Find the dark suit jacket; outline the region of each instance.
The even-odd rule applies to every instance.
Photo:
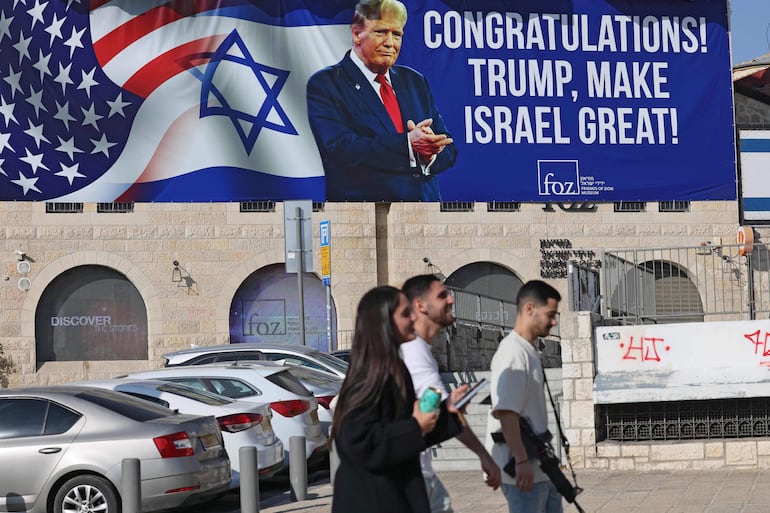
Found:
[[[411,416],[415,397],[413,385],[405,366],[403,367],[407,384],[407,398],[402,400],[392,377],[387,383],[379,402],[367,411],[355,410],[347,415],[335,440],[335,445],[340,457],[340,463],[335,477],[332,513],[431,513],[425,484],[421,471],[419,455],[426,448],[461,433],[462,427],[456,415],[449,414],[443,404],[436,428],[427,436],[423,438],[418,422]],[[400,404],[402,413],[396,414]]]
[[[309,121],[322,159],[325,172],[327,201],[440,201],[437,174],[452,166],[456,158],[455,144],[445,147],[431,167],[431,176],[423,177],[419,167],[410,167],[408,151],[407,134],[397,132],[380,98],[350,57],[349,51],[339,63],[315,73],[307,83],[307,102]],[[432,130],[436,133],[449,134],[439,113],[425,77],[409,67],[395,66],[390,69],[390,77],[400,108],[404,125],[409,119],[417,123],[428,118],[433,118]]]

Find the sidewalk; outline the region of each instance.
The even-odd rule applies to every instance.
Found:
[[[578,482],[585,491],[578,496],[578,501],[586,513],[763,513],[770,510],[770,469],[757,470],[659,471],[646,473],[623,471],[578,471]],[[455,513],[507,513],[506,501],[499,490],[494,492],[483,485],[479,472],[439,472],[442,480],[453,498]],[[292,502],[287,493],[266,498],[261,503],[260,513],[327,513],[331,511],[332,491],[330,482],[326,479],[309,486],[307,501]],[[564,513],[577,512],[574,506],[565,503]]]

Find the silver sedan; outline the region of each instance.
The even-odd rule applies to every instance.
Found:
[[[217,422],[212,416],[187,415],[112,391],[87,387],[59,386],[0,390],[0,505],[0,511],[26,511],[32,513],[68,513],[85,512],[116,513],[120,510],[121,494],[122,460],[136,457],[140,461],[142,511],[147,512],[206,501],[228,490],[230,479],[230,463]]]

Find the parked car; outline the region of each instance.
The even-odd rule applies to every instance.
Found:
[[[282,361],[295,365],[305,366],[330,373],[344,378],[348,365],[345,361],[307,346],[285,343],[242,343],[211,346],[201,346],[174,352],[163,355],[166,367],[182,365],[197,365],[225,361],[263,360]]]
[[[306,454],[309,467],[326,460],[328,449],[318,414],[318,402],[310,391],[295,377],[289,371],[289,366],[276,365],[268,370],[259,370],[247,365],[219,364],[208,365],[180,366],[129,374],[125,377],[171,381],[184,384],[241,401],[264,403],[268,402],[273,412],[272,423],[274,431],[283,443],[285,460],[289,462],[290,440],[291,436],[305,436]]]
[[[141,473],[140,481],[143,512],[184,506],[208,500],[228,490],[231,478],[230,463],[215,417],[184,414],[112,391],[82,386],[57,386],[6,389],[0,391],[0,443],[2,458],[0,469],[0,511],[25,511],[31,513],[93,512],[118,513],[121,507],[122,461],[127,458],[139,458]]]
[[[271,424],[272,411],[267,403],[257,403],[238,401],[179,383],[157,380],[143,380],[136,378],[119,378],[117,379],[84,382],[79,384],[117,391],[141,399],[147,400],[181,412],[200,415],[214,415],[219,425],[231,462],[232,477],[231,488],[238,488],[240,484],[240,471],[239,448],[252,446],[257,449],[257,466],[260,477],[269,478],[285,466],[283,444],[275,434]]]
[[[332,403],[339,393],[344,378],[308,367],[285,364],[289,372],[302,382],[304,386],[313,393],[319,405],[318,412],[318,417],[325,435],[328,437],[333,417],[333,412]],[[268,362],[250,362],[247,364],[256,367],[260,366],[265,367]]]
[[[349,364],[350,358],[350,354],[351,350],[349,349],[344,349],[340,350],[334,351],[330,354],[333,356],[344,361]]]
[[[324,433],[327,437],[332,421],[333,414],[331,403],[339,393],[344,378],[308,367],[293,365],[283,362],[261,361],[248,361],[235,364],[240,367],[247,366],[253,368],[264,375],[271,374],[276,367],[283,368],[303,384],[313,395],[318,403],[318,417]]]

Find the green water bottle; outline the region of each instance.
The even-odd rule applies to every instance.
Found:
[[[427,413],[434,412],[440,405],[442,395],[440,390],[434,387],[427,387],[424,391],[419,400],[419,407],[422,412]]]

